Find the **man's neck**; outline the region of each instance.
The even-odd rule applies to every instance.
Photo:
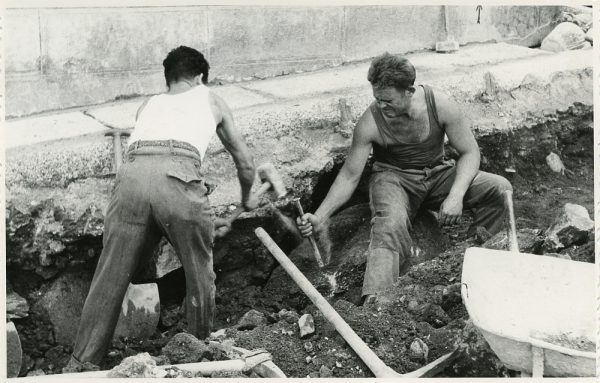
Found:
[[[167,93],[172,94],[176,94],[185,92],[199,85],[191,81],[187,80],[181,80],[176,82],[169,85],[169,89]]]

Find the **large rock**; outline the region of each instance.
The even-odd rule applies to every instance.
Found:
[[[36,303],[46,310],[49,319],[53,326],[55,339],[57,343],[68,345],[73,344],[77,332],[82,311],[91,283],[91,276],[82,273],[74,272],[69,272],[62,275],[51,283],[47,290]]]
[[[6,332],[7,336],[6,341],[7,359],[6,363],[7,369],[7,374],[8,378],[17,377],[21,369],[22,357],[23,356],[20,339],[14,324],[13,322],[8,322],[6,326]]]
[[[27,300],[15,292],[13,291],[8,291],[6,298],[6,310],[8,319],[23,318],[28,316],[29,306]]]
[[[260,312],[256,310],[251,310],[246,313],[241,318],[236,326],[238,330],[250,330],[255,328],[261,325],[267,324],[267,319],[264,313]]]
[[[567,203],[565,204],[561,215],[545,232],[544,250],[547,252],[555,252],[574,245],[581,245],[588,241],[589,237],[593,234],[594,223],[585,207],[579,205]]]
[[[161,353],[168,358],[171,364],[190,363],[201,361],[206,356],[210,356],[210,351],[207,345],[189,333],[177,333],[163,348]]]
[[[156,365],[156,361],[147,353],[141,353],[126,358],[118,365],[114,367],[111,371],[109,371],[107,376],[110,378],[162,378],[167,375],[164,370]]]
[[[122,310],[115,330],[114,337],[123,337],[143,339],[152,336],[156,329],[160,318],[160,303],[158,287],[155,283],[136,285],[130,284],[122,304]]]
[[[542,41],[541,48],[543,50],[557,52],[584,48],[586,44],[585,37],[585,33],[577,24],[570,22],[562,22]]]

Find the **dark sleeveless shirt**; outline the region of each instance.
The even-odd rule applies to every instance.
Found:
[[[395,138],[381,111],[375,102],[371,104],[370,109],[384,144],[383,146],[373,142],[373,157],[376,162],[387,164],[404,169],[416,169],[431,168],[442,163],[444,152],[444,140],[445,132],[438,119],[434,96],[431,88],[427,85],[421,85],[424,90],[427,107],[430,130],[429,134],[426,139],[421,142],[415,143],[405,143]]]

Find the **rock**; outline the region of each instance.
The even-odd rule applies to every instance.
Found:
[[[333,372],[326,366],[324,365],[323,364],[319,370],[319,377],[322,378],[326,378],[331,377],[333,376]]]
[[[509,371],[492,350],[485,339],[479,332],[473,324],[470,318],[466,323],[455,342],[455,346],[459,348],[459,356],[453,363],[453,369],[457,376],[465,377],[474,376],[480,377],[483,376],[495,377],[502,376],[510,376]]]
[[[183,317],[184,313],[183,305],[172,304],[165,307],[161,305],[160,322],[164,327],[172,327]]]
[[[586,208],[579,205],[568,203],[564,205],[562,215],[545,231],[544,252],[554,252],[575,245],[581,245],[588,241],[593,232],[594,226],[594,222],[590,217]]]
[[[588,32],[591,26],[593,21],[592,14],[590,13],[580,13],[572,16],[572,22],[581,28],[584,32]]]
[[[314,320],[311,314],[305,314],[300,317],[298,321],[298,325],[300,330],[300,338],[304,338],[308,336],[313,334],[315,331],[315,327]]]
[[[31,371],[26,375],[27,377],[38,376],[44,376],[46,375],[44,371],[41,369],[36,369],[32,371]]]
[[[22,363],[20,371],[18,375],[21,376],[26,376],[28,372],[32,370],[33,369],[35,365],[35,361],[27,354],[23,354]]]
[[[60,344],[69,345],[73,343],[77,332],[82,309],[91,283],[91,276],[89,275],[76,272],[67,272],[62,275],[52,282],[48,289],[35,305],[40,305],[48,314],[48,318],[52,324],[56,342]]]
[[[122,305],[122,310],[119,317],[113,338],[124,337],[142,339],[148,338],[153,334],[157,327],[160,317],[160,304],[158,287],[156,283],[136,285],[130,284],[124,298]]]
[[[443,289],[442,298],[442,302],[440,306],[445,310],[447,310],[456,305],[462,303],[461,288],[461,283],[454,283],[454,284],[447,286]]]
[[[566,254],[552,253],[546,253],[542,255],[546,256],[553,257],[561,259],[571,260],[571,258],[570,256]]]
[[[557,52],[569,50],[580,49],[584,47],[585,39],[585,33],[581,28],[574,23],[570,22],[563,22],[556,26],[554,30],[543,40],[540,49],[548,51]]]
[[[311,353],[313,351],[314,347],[312,343],[313,342],[308,341],[306,342],[303,343],[304,348],[307,353]]]
[[[264,313],[255,310],[250,310],[242,316],[237,325],[237,329],[241,331],[246,330],[250,330],[262,325],[267,325],[267,319]]]
[[[206,344],[190,334],[186,333],[178,333],[171,339],[165,347],[163,347],[161,353],[169,358],[170,364],[188,363],[199,362],[204,356],[211,354]]]
[[[527,228],[517,230],[517,238],[520,252],[539,254],[544,240],[540,235],[538,230]],[[490,249],[501,250],[509,250],[507,231],[502,230],[490,239],[481,245],[481,247]]]
[[[210,336],[212,338],[222,338],[226,337],[226,329],[221,329],[211,333]]]
[[[545,158],[546,162],[551,169],[553,171],[562,175],[564,175],[566,169],[564,165],[559,156],[555,153],[552,152]]]
[[[23,318],[28,316],[29,306],[27,300],[15,292],[11,291],[7,293],[6,300],[6,310],[8,319]]]
[[[427,360],[429,349],[426,343],[419,338],[415,338],[411,344],[410,343],[409,351],[411,359],[420,360],[418,361]]]
[[[7,336],[6,340],[7,360],[7,377],[10,378],[17,377],[21,369],[22,360],[23,354],[22,350],[21,343],[17,330],[13,322],[8,322],[6,325],[6,332]]]
[[[298,313],[292,310],[290,310],[282,309],[278,314],[279,319],[291,324],[297,323],[297,322],[299,318],[300,317]]]
[[[431,324],[435,328],[440,328],[444,326],[449,323],[451,319],[441,307],[435,304],[427,303],[420,306],[417,310],[417,319]]]
[[[161,373],[161,368],[157,367],[155,360],[146,352],[125,358],[121,363],[108,372],[107,377],[112,378],[149,378],[164,377],[166,374]]]
[[[591,28],[586,32],[585,37],[586,41],[593,43],[593,34],[594,36],[593,30],[595,29]]]

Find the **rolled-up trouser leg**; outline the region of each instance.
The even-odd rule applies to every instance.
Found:
[[[186,285],[186,301],[185,306],[188,331],[199,339],[207,337],[211,332],[215,311],[215,275],[213,268],[212,245],[214,234],[213,212],[206,194],[207,190],[203,183],[198,181],[186,182],[170,176],[165,191],[171,198],[168,205],[155,204],[155,218],[164,231],[179,257],[185,273]]]
[[[392,286],[397,279],[401,268],[409,257],[412,245],[412,240],[409,233],[410,228],[411,204],[409,194],[400,184],[398,175],[391,171],[386,171],[373,174],[370,184],[370,194],[372,217],[371,239],[368,253],[367,264],[362,291],[362,295],[375,294]]]

